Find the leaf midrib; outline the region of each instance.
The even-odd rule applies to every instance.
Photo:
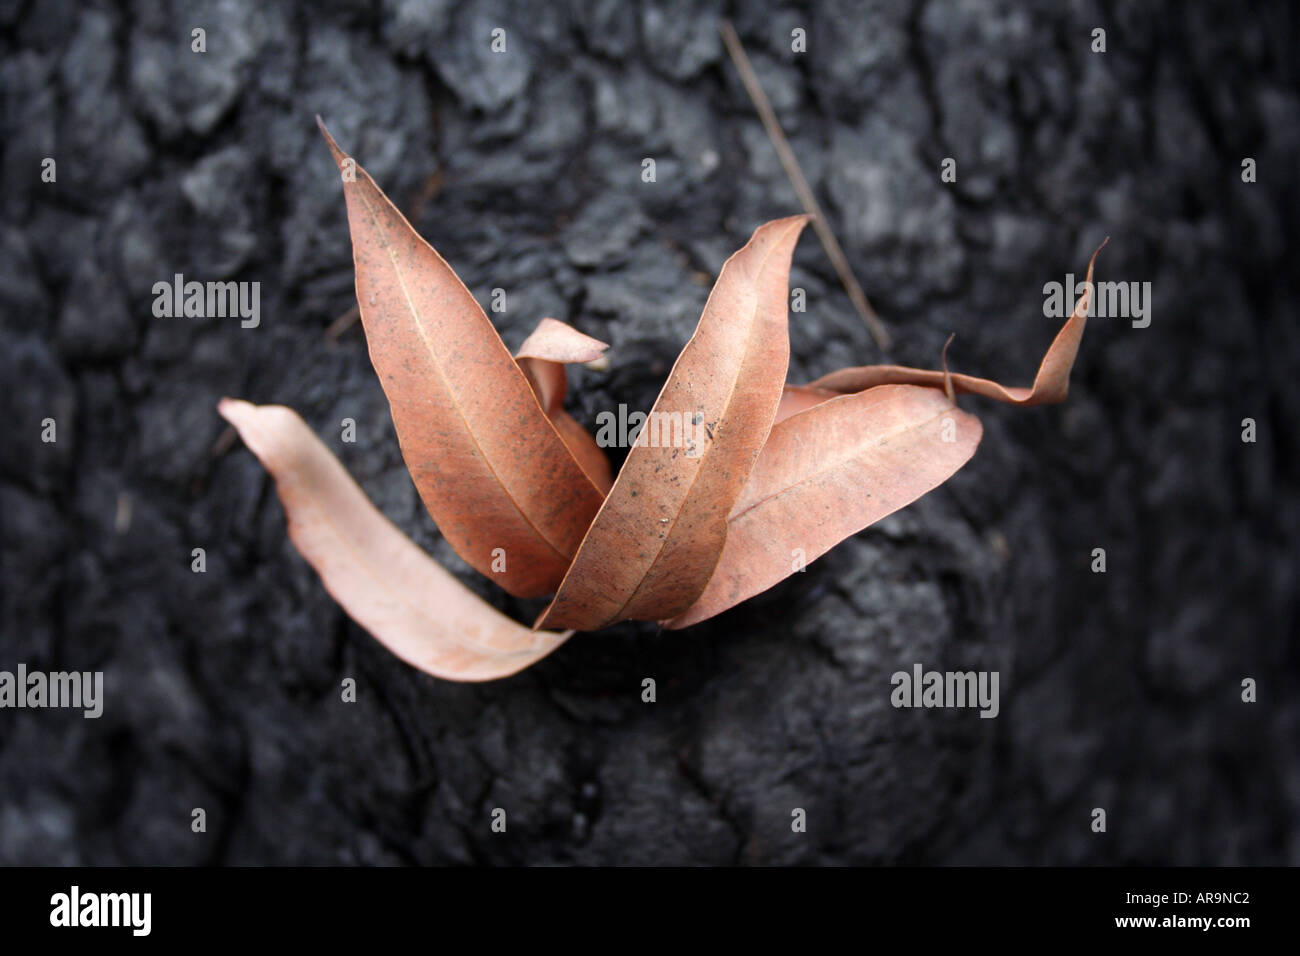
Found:
[[[364,206],[373,226],[378,241],[387,255],[421,340],[452,404],[464,426],[465,431],[483,463],[500,489],[525,524],[563,563],[568,564],[570,559],[533,521],[508,488],[480,443],[443,368],[431,341],[425,331],[419,312],[412,299],[396,256],[381,227],[370,198],[363,189],[356,192]],[[412,234],[432,252],[432,247],[411,228]],[[367,179],[374,188],[379,189],[366,172]]]
[[[878,436],[865,445],[857,444],[848,446],[849,450],[840,455],[833,457],[830,462],[790,484],[754,502],[741,511],[734,513],[728,517],[728,524],[735,522],[756,509],[776,499],[793,492],[814,479],[829,472],[866,453],[870,450],[911,431],[918,430],[938,419],[950,410],[944,409],[920,421],[905,425]]]
[[[645,571],[633,592],[614,613],[615,618],[639,597],[649,578],[650,574],[658,563],[681,517],[685,503],[691,499],[694,487],[698,480],[706,459],[712,452],[712,441],[701,459],[700,466],[695,469],[686,491],[681,500],[682,504],[671,518],[667,532],[654,551],[654,557],[647,563]],[[758,314],[760,306],[760,296],[756,294],[754,298],[754,305],[749,320],[750,330],[746,337],[746,347],[740,363],[740,369],[731,380],[719,419],[719,427],[722,427],[736,391],[740,375],[752,350],[753,330],[754,319]],[[802,223],[797,222],[790,225],[772,245],[764,255],[757,270],[759,277],[763,274],[772,255],[791,230],[802,227]],[[719,559],[722,552],[719,548]]]

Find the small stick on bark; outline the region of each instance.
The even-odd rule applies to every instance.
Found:
[[[232,426],[227,426],[223,432],[219,435],[213,445],[210,453],[212,458],[219,458],[225,455],[233,446],[238,436],[236,429]]]
[[[360,318],[359,305],[353,304],[351,308],[331,322],[326,331],[326,339],[332,343],[336,341],[340,335],[354,324]]]
[[[891,338],[856,279],[817,201],[785,136],[732,25],[726,19],[718,21],[720,32],[733,62],[805,211],[813,217],[812,223],[850,299],[862,317],[878,347],[884,352],[890,348]]]

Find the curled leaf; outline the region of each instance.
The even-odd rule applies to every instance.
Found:
[[[622,619],[654,620],[678,615],[694,602],[712,575],[727,535],[727,518],[765,441],[780,402],[789,356],[787,320],[788,277],[793,249],[808,217],[799,216],[766,223],[757,229],[747,244],[724,264],[692,338],[684,348],[550,607],[536,625],[591,630]]]
[[[1089,309],[1090,293],[1085,290],[1071,315],[1052,342],[1041,363],[1032,387],[1007,387],[987,379],[956,373],[947,375],[955,392],[976,394],[1004,402],[1026,406],[1059,403],[1067,397],[1070,373],[1080,345]],[[801,388],[840,393],[851,393],[886,384],[906,384],[945,388],[945,372],[890,365],[846,368],[828,374]],[[1091,256],[1085,280],[1089,291],[1092,287],[1093,265],[1104,243]]]
[[[942,484],[971,458],[983,434],[979,420],[956,407],[941,390],[907,385],[885,385],[827,400],[776,424],[729,518],[726,543],[716,569],[698,600],[686,611],[663,624],[673,630],[703,621],[775,585],[842,541]]]
[[[536,662],[564,642],[571,634],[533,631],[504,616],[467,589],[412,542],[375,507],[335,457],[295,412],[283,406],[260,406],[226,398],[217,407],[273,477],[286,514],[289,535],[300,555],[316,570],[327,590],[355,621],[404,661],[434,676],[457,681],[484,681],[508,676]]]
[[[589,364],[603,359],[607,345],[554,318],[543,318],[517,351],[515,359],[531,385],[542,407],[571,453],[602,494],[607,494],[612,484],[612,473],[608,458],[588,432],[564,410],[564,400],[567,390],[567,363]]]
[[[571,453],[480,306],[445,261],[415,231],[364,170],[342,152],[321,123],[320,127],[341,170],[353,247],[357,297],[372,362],[387,396],[403,456],[420,496],[445,538],[467,563],[514,595],[529,597],[551,593],[560,582],[604,496]]]
[[[588,363],[601,358],[608,348],[607,344],[584,334],[566,323],[548,317],[542,319],[516,352],[516,360],[526,372],[557,368],[562,372],[565,364]],[[551,412],[563,401],[567,385],[565,376],[561,375],[546,383],[539,393],[546,395],[541,404],[546,411]]]

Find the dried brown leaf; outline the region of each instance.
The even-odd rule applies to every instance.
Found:
[[[699,599],[686,611],[663,625],[679,629],[705,620],[769,588],[851,536],[942,484],[971,458],[983,434],[979,420],[956,407],[941,390],[907,385],[887,385],[827,400],[776,424],[729,518],[726,543],[716,569]]]
[[[343,175],[354,256],[357,296],[372,361],[389,402],[403,456],[421,497],[444,537],[469,564],[514,595],[529,597],[551,593],[560,582],[604,496],[574,458],[482,309],[446,262],[415,231],[362,168],[343,153],[321,123],[321,130]]]
[[[708,582],[727,536],[727,518],[767,437],[778,406],[788,365],[787,294],[791,254],[808,217],[799,216],[760,225],[748,243],[724,264],[695,331],[676,362],[647,422],[582,544],[552,604],[537,625],[592,630],[623,619],[658,619],[678,615],[692,604]],[[679,426],[684,442],[662,441],[655,428]],[[688,425],[699,437],[694,443],[686,433]]]
[[[275,480],[286,515],[290,537],[301,556],[317,571],[326,589],[353,619],[402,660],[434,676],[457,681],[483,681],[509,676],[547,655],[567,639],[569,633],[536,632],[508,619],[463,586],[378,511],[340,463],[296,413],[282,406],[260,406],[224,398],[218,407]]]
[[[1028,406],[1062,402],[1067,396],[1070,374],[1083,334],[1089,307],[1089,296],[1087,292],[1080,298],[1072,314],[1055,337],[1041,363],[1032,387],[1007,387],[990,380],[951,372],[951,385],[956,392],[976,394],[1004,402]],[[890,365],[845,368],[821,377],[806,387],[838,393],[853,393],[884,384],[907,384],[945,388],[945,372]],[[1091,256],[1085,281],[1091,286],[1095,260],[1104,243]]]

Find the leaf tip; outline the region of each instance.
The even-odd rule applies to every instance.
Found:
[[[235,419],[240,417],[240,413],[244,407],[249,407],[249,403],[241,400],[231,398],[227,396],[223,396],[217,403],[217,408],[219,415],[232,424],[235,424]]]
[[[1098,255],[1101,251],[1108,244],[1110,237],[1106,236],[1100,244],[1094,251],[1090,259],[1088,269],[1086,282],[1091,282],[1091,278],[1095,261]]]
[[[319,129],[327,144],[330,149],[336,164],[341,167],[343,160],[347,158],[347,154],[342,151],[324,123],[320,115],[318,113],[315,118]]]
[[[944,390],[950,402],[955,403],[955,393],[947,361],[947,355],[948,349],[955,337],[955,332],[951,332],[941,351],[941,362],[944,380]]]
[[[801,213],[776,221],[779,223],[791,227],[798,227],[794,229],[797,236],[805,227],[814,221],[816,217],[810,213]]]

